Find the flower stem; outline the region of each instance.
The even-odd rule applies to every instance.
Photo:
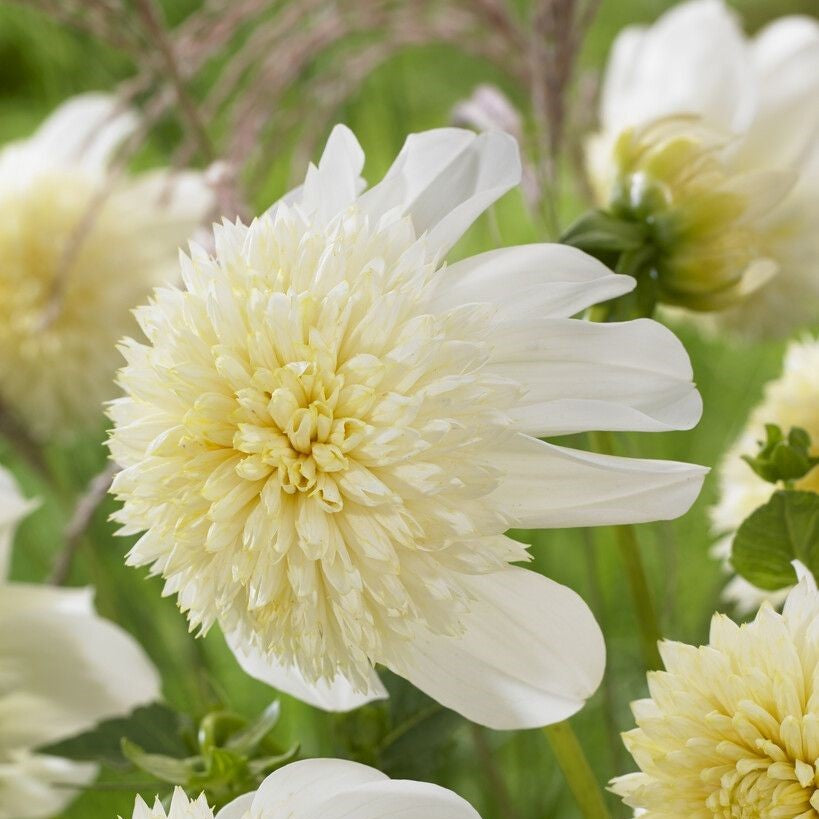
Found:
[[[639,543],[633,525],[621,525],[614,528],[623,564],[627,574],[632,595],[637,614],[643,658],[647,670],[655,670],[661,667],[661,660],[657,644],[661,638],[657,617],[641,556]]]
[[[604,796],[576,734],[568,721],[566,721],[544,727],[544,732],[577,804],[586,819],[610,819]]]
[[[613,527],[636,611],[641,644],[641,649],[646,670],[655,670],[661,667],[658,643],[662,636],[657,615],[642,558],[639,541],[634,526],[625,524]],[[605,432],[591,433],[594,448],[601,453],[612,455],[614,451],[612,436]]]

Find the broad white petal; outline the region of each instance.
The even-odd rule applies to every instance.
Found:
[[[531,244],[489,251],[450,265],[439,278],[433,298],[433,309],[442,311],[472,302],[490,302],[499,308],[495,319],[513,321],[531,317],[569,317],[593,305],[627,293],[635,287],[636,281],[633,277],[614,274],[598,260],[575,248],[558,244]]]
[[[109,163],[114,152],[126,138],[134,132],[138,125],[138,118],[132,110],[123,107],[121,100],[114,96],[100,93],[88,93],[71,98],[62,104],[46,119],[27,143],[27,147],[42,157],[50,164],[79,164],[91,170],[103,170]]]
[[[103,719],[128,714],[133,708],[159,699],[159,676],[144,651],[126,631],[92,613],[89,593],[83,590],[69,590],[13,583],[3,586],[0,596],[0,654],[9,670],[7,694],[0,701],[0,743],[9,747],[34,747],[83,731]]]
[[[688,354],[674,334],[658,322],[646,319],[614,324],[603,324],[567,319],[535,319],[527,321],[507,321],[493,327],[493,352],[487,369],[499,376],[520,382],[528,390],[510,413],[521,431],[537,436],[565,434],[593,430],[661,431],[691,428],[698,422],[702,411],[702,401],[692,381],[693,374]]]
[[[233,800],[217,812],[215,819],[246,819],[250,814],[251,808],[256,792],[252,792],[243,795]]]
[[[745,167],[770,167],[799,169],[810,153],[819,153],[819,44],[819,22],[810,18],[793,16],[781,18],[765,28],[752,43],[752,57],[759,89],[758,112],[739,152],[738,162]]]
[[[406,780],[389,780],[370,783],[336,793],[320,805],[299,815],[299,819],[479,819],[479,814],[466,800],[449,790],[433,784]]]
[[[289,764],[275,771],[263,781],[253,800],[253,815],[265,817],[291,816],[305,819],[316,809],[331,803],[336,794],[370,783],[389,781],[387,776],[374,768],[350,761],[334,759],[308,759]]]
[[[621,47],[616,45],[613,52],[617,61],[615,84],[604,91],[602,117],[606,130],[619,130],[626,126],[641,124],[662,116],[685,113],[702,115],[712,127],[738,132],[745,130],[753,115],[755,100],[749,50],[737,19],[722,0],[694,0],[673,7],[638,38],[630,28],[625,33],[626,43]],[[626,58],[632,63],[630,71],[625,67]]]
[[[280,665],[241,645],[236,635],[225,634],[226,640],[242,668],[251,676],[281,691],[309,704],[327,711],[344,712],[352,710],[374,700],[386,699],[388,695],[375,671],[371,670],[370,689],[366,692],[357,692],[350,681],[339,674],[331,683],[323,680],[315,684],[307,682],[297,668]]]
[[[68,786],[82,787],[91,783],[97,776],[98,766],[90,763],[79,763],[56,757],[30,753],[26,751],[14,751],[0,763],[0,815],[9,819],[43,819],[57,815],[78,795],[78,791]]]
[[[534,572],[514,566],[498,572],[469,578],[469,589],[476,599],[465,621],[465,633],[460,637],[420,636],[407,645],[391,667],[431,697],[474,722],[501,730],[537,727],[561,721],[579,710],[600,684],[605,664],[605,647],[601,631],[588,607],[574,591]]]
[[[508,515],[510,526],[525,528],[553,528],[634,523],[673,519],[687,512],[699,494],[707,468],[680,462],[627,458],[581,451],[552,445],[521,434],[490,454],[490,462],[504,471],[507,475],[492,497]]]
[[[427,233],[427,246],[431,255],[444,255],[482,212],[520,181],[521,169],[518,147],[513,137],[502,132],[487,132],[477,135],[470,131],[449,128],[433,130],[409,136],[403,148],[382,181],[360,197],[359,205],[375,218],[395,209],[410,217],[418,234]]]
[[[321,222],[327,222],[355,201],[361,186],[361,179],[360,175],[364,165],[365,157],[363,150],[351,130],[343,125],[336,125],[330,134],[318,166],[310,166],[302,189],[301,206]]]

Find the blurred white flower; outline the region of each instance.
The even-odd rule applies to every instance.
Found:
[[[751,413],[744,431],[726,453],[718,469],[719,501],[710,511],[713,533],[721,538],[714,547],[714,555],[730,566],[731,543],[737,529],[750,514],[769,500],[776,487],[759,476],[743,461],[741,455],[754,455],[765,438],[765,424],[777,424],[785,433],[794,426],[804,428],[812,438],[812,454],[819,455],[819,340],[807,338],[790,345],[785,356],[782,376],[766,385],[763,400]],[[737,575],[727,585],[724,594],[725,598],[735,603],[741,612],[754,611],[764,599],[779,605],[789,590],[771,592],[758,589]],[[797,490],[819,492],[819,468],[815,468],[794,484]]]
[[[137,796],[135,803],[132,819],[213,819],[213,812],[203,794],[191,801],[180,787],[176,787],[171,798],[169,809],[167,813],[157,796],[155,800],[153,807],[149,807],[141,797]]]
[[[249,227],[236,223],[217,227],[215,257],[195,247],[183,263],[184,290],[163,289],[136,314],[150,345],[127,341],[120,381],[127,395],[111,403],[113,458],[123,466],[112,487],[125,506],[116,515],[125,534],[146,531],[129,554],[130,565],[151,565],[195,627],[219,623],[247,672],[320,707],[344,710],[386,694],[372,668],[380,662],[471,720],[502,729],[557,722],[579,709],[598,684],[605,664],[602,636],[588,608],[571,590],[509,563],[529,558],[524,546],[502,534],[511,527],[566,527],[673,518],[685,512],[699,492],[705,469],[686,464],[611,457],[553,446],[535,438],[592,429],[657,431],[692,427],[702,411],[686,352],[671,332],[648,319],[608,326],[568,318],[592,304],[626,292],[635,284],[575,249],[553,244],[498,249],[445,267],[443,257],[479,214],[520,180],[517,144],[507,135],[446,129],[411,136],[382,182],[359,196],[363,152],[351,132],[339,125],[303,185]]]
[[[684,275],[675,282],[696,309],[719,309],[718,322],[747,334],[785,334],[796,325],[815,320],[819,315],[819,90],[819,23],[807,17],[784,17],[748,41],[734,15],[722,0],[695,0],[675,6],[650,27],[628,27],[617,37],[608,63],[601,102],[601,132],[589,144],[589,168],[602,205],[626,197],[633,203],[636,193],[650,189],[673,210],[681,197],[688,207],[681,221],[678,259]],[[657,122],[675,122],[677,146],[687,139],[689,151],[670,150],[658,140]],[[642,153],[623,169],[623,136],[643,144]],[[667,213],[659,214],[666,228]]]
[[[115,150],[137,129],[138,121],[133,112],[121,110],[115,97],[89,93],[62,104],[28,140],[11,143],[0,149],[0,320],[0,405],[39,438],[71,430],[100,413],[100,403],[114,395],[113,376],[117,366],[116,341],[135,327],[129,311],[157,285],[176,277],[178,247],[187,241],[207,212],[213,197],[199,174],[154,171],[132,176],[117,173],[110,167]]]
[[[58,588],[6,581],[3,574],[0,580],[0,819],[37,819],[59,813],[77,794],[70,786],[84,786],[96,778],[97,766],[36,753],[36,749],[85,731],[103,719],[126,714],[135,707],[159,698],[159,677],[143,651],[125,631],[95,615],[90,590]],[[20,494],[11,475],[0,467],[0,516],[3,538],[9,546],[15,525],[31,506]]]
[[[660,646],[666,670],[648,673],[650,698],[632,703],[637,728],[624,734],[624,741],[641,771],[614,779],[611,787],[630,807],[643,809],[646,819],[679,819],[683,817],[774,817],[806,819],[819,815],[819,791],[816,784],[819,749],[819,598],[813,578],[801,569],[801,580],[788,596],[782,616],[765,603],[752,623],[739,626],[722,614],[713,616],[709,646],[697,647],[667,641]]]

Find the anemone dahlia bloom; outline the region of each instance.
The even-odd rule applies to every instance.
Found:
[[[317,819],[389,819],[396,816],[410,819],[481,819],[471,805],[451,791],[432,784],[405,780],[393,780],[371,767],[348,761],[332,759],[310,759],[289,764],[279,769],[266,778],[257,791],[241,796],[217,812],[216,819]],[[203,796],[194,801],[188,799],[179,787],[172,797],[170,809],[167,815],[158,800],[151,810],[138,796],[132,819],[214,819]]]
[[[117,365],[116,340],[135,329],[130,312],[156,286],[177,276],[176,256],[179,245],[187,241],[210,207],[212,197],[200,174],[154,171],[134,176],[118,173],[110,166],[115,151],[139,127],[135,114],[121,109],[115,97],[89,93],[61,104],[30,138],[0,148],[0,322],[0,405],[39,438],[70,431],[100,414],[101,403],[113,396],[113,376]]]
[[[657,270],[666,301],[698,310],[715,310],[718,323],[749,335],[786,334],[796,325],[816,321],[819,310],[819,152],[819,23],[807,17],[781,17],[749,41],[724,0],[694,0],[673,7],[651,27],[628,27],[617,37],[607,66],[600,111],[601,131],[589,143],[588,166],[602,206],[611,205],[644,220],[661,250]]]
[[[386,694],[372,668],[380,662],[469,719],[502,729],[547,724],[575,712],[599,684],[604,662],[603,638],[588,608],[571,590],[509,563],[528,559],[524,546],[503,534],[510,527],[578,526],[672,518],[686,511],[698,493],[705,470],[685,464],[617,458],[553,446],[534,437],[596,429],[666,430],[693,426],[702,411],[686,352],[670,331],[647,319],[608,327],[568,318],[591,304],[625,292],[635,283],[571,247],[536,245],[496,250],[447,266],[443,257],[477,216],[520,179],[517,145],[508,135],[444,129],[411,136],[383,181],[359,196],[363,153],[349,129],[339,126],[303,185],[250,225],[225,224],[216,229],[214,257],[195,247],[182,264],[184,289],[163,289],[136,315],[150,343],[126,342],[120,381],[126,396],[111,403],[111,452],[122,468],[112,488],[124,504],[116,516],[127,534],[145,531],[127,558],[163,576],[194,628],[218,623],[247,672],[325,709],[345,709]]]
[[[624,740],[641,771],[614,779],[611,789],[648,819],[711,819],[715,817],[778,817],[782,819],[808,819],[819,816],[817,772],[819,765],[819,597],[813,577],[800,568],[801,581],[790,593],[781,616],[766,602],[752,623],[739,626],[723,615],[713,616],[709,645],[700,648],[668,641],[660,646],[666,670],[648,673],[650,698],[632,704],[638,727],[624,734]]]
[[[92,728],[100,720],[126,714],[136,707],[159,698],[159,677],[144,652],[126,632],[95,614],[88,589],[65,589],[6,581],[4,571],[0,577],[0,819],[39,819],[57,814],[76,796],[76,789],[94,780],[98,766],[38,753],[36,749]],[[21,496],[11,475],[0,467],[0,525],[7,527],[1,536],[10,544],[14,527],[32,505]]]
[[[744,430],[724,456],[718,468],[720,499],[710,511],[712,529],[719,539],[714,548],[714,556],[730,565],[731,545],[737,529],[750,514],[769,500],[776,487],[759,476],[742,460],[742,455],[753,455],[758,449],[759,442],[765,440],[765,424],[776,424],[786,432],[794,426],[804,428],[812,438],[812,454],[819,455],[819,340],[807,338],[790,344],[786,353],[781,376],[766,385],[764,397],[751,414]],[[736,575],[726,586],[724,596],[743,612],[754,611],[765,598],[779,605],[789,590],[771,592],[756,588],[743,578]],[[819,492],[819,468],[815,468],[793,484],[794,488],[803,491]]]

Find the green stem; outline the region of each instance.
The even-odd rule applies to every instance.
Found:
[[[643,561],[638,538],[633,525],[620,525],[614,527],[618,547],[626,573],[637,617],[644,663],[647,670],[655,670],[661,667],[658,643],[662,636]],[[614,455],[612,435],[605,432],[591,433],[595,449],[604,454]]]
[[[581,745],[568,721],[547,726],[543,729],[572,794],[585,819],[610,819],[604,796]]]
[[[655,670],[661,667],[661,660],[658,648],[658,643],[662,635],[658,624],[658,620],[644,568],[639,544],[634,527],[630,525],[615,526],[615,531],[619,550],[628,579],[637,615],[644,663],[647,670]]]

